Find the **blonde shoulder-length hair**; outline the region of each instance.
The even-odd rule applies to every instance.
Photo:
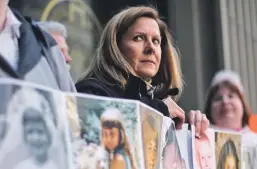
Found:
[[[161,45],[162,53],[160,67],[156,75],[152,79],[152,84],[156,86],[156,96],[164,94],[169,88],[174,87],[179,88],[180,94],[183,87],[183,83],[181,70],[179,57],[178,52],[173,45],[171,35],[169,31],[168,27],[160,18],[157,10],[151,7],[143,6],[139,6],[137,7],[130,7],[121,11],[117,14],[108,22],[103,31],[101,37],[99,46],[97,50],[96,55],[92,60],[91,64],[80,80],[82,80],[85,78],[89,78],[93,76],[105,83],[113,83],[118,84],[124,88],[126,86],[128,77],[131,67],[129,63],[121,52],[119,46],[122,36],[134,22],[138,19],[142,17],[146,17],[154,19],[159,25],[160,31],[162,37],[162,41]]]

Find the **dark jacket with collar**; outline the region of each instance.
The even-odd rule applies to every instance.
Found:
[[[32,21],[23,17],[17,12],[14,9],[13,12],[17,19],[21,22],[20,31],[20,38],[18,38],[19,58],[18,66],[18,70],[13,70],[11,66],[1,58],[0,74],[0,78],[17,78],[31,82],[48,87],[64,91],[71,92],[76,91],[70,75],[66,67],[66,64],[60,50],[57,45],[54,39],[50,35],[43,31],[38,28],[29,21]],[[0,44],[0,48],[4,48],[6,44]],[[47,53],[48,57],[45,57]]]
[[[125,89],[123,89],[118,85],[108,85],[99,80],[95,78],[92,78],[84,79],[80,81],[75,85],[78,92],[83,93],[91,94],[95,95],[102,96],[110,97],[127,99],[138,100],[146,104],[162,113],[163,115],[168,116],[169,116],[169,112],[167,107],[162,101],[152,97],[147,91],[147,87],[145,82],[139,78],[134,76],[130,75],[126,85]]]

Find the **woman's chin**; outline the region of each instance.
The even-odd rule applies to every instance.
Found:
[[[150,71],[145,71],[138,73],[139,77],[146,81],[148,81],[153,78],[156,74],[156,72],[149,70]]]
[[[230,120],[235,119],[237,118],[237,114],[236,116],[235,112],[231,111],[225,111],[227,112],[222,112],[220,116],[223,118],[221,119],[226,119]]]
[[[222,122],[222,123],[216,125],[217,127],[221,129],[225,129],[234,130],[238,128],[234,121],[232,120],[234,119],[224,119]]]

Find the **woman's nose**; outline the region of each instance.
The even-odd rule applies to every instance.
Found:
[[[153,49],[155,49],[155,47],[154,42],[150,39],[149,38],[148,43],[149,47]]]
[[[225,104],[229,102],[229,98],[227,96],[223,96],[222,98],[222,102]]]
[[[148,40],[144,51],[145,54],[154,54],[155,52],[155,47],[153,43],[153,42]]]

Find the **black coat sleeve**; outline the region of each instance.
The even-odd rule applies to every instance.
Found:
[[[150,99],[146,97],[141,97],[141,102],[142,102],[146,104],[160,112],[165,116],[169,117],[169,113],[168,108],[163,101],[156,99]]]
[[[115,88],[113,88],[98,80],[99,79],[89,78],[91,79],[86,79],[82,80],[75,84],[75,86],[77,90],[77,92],[82,93],[90,94],[100,96],[109,97],[120,98],[120,96],[115,90]]]
[[[103,86],[96,81],[97,80],[91,79],[93,80],[82,80],[75,84],[75,86],[77,90],[77,92],[82,93],[90,94],[94,95],[103,96],[109,96],[108,91],[105,90],[104,86]]]

